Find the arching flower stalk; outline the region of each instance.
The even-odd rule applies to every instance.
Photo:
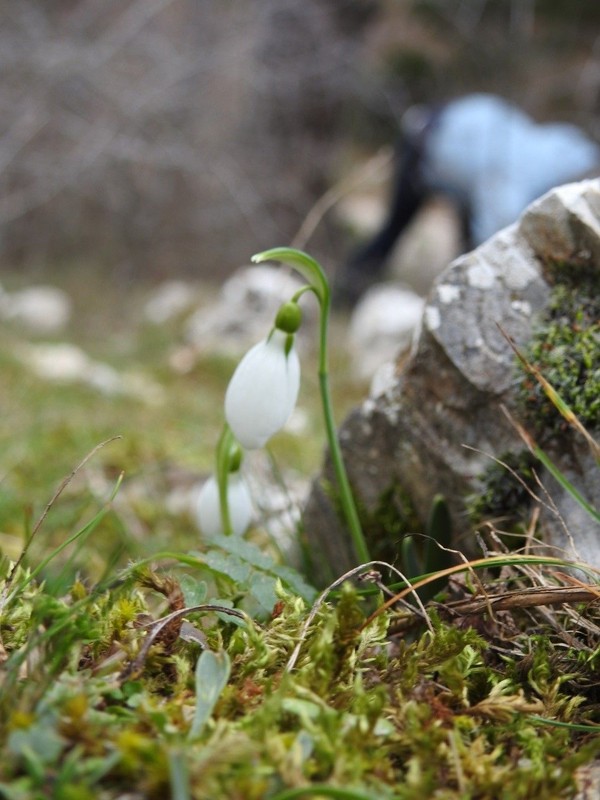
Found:
[[[269,260],[286,263],[298,271],[307,282],[308,286],[301,290],[294,300],[304,291],[310,290],[316,295],[320,308],[319,365],[319,380],[323,413],[330,452],[340,495],[340,501],[352,538],[357,557],[365,564],[370,559],[346,470],[335,427],[329,383],[328,352],[328,329],[331,301],[330,287],[323,270],[316,260],[301,251],[290,248],[275,248],[253,256],[252,261],[257,264]]]
[[[206,489],[208,511],[204,509],[205,526],[229,534],[249,525],[250,511],[245,526],[241,524],[246,518],[242,512],[250,507],[249,498],[235,476],[242,455],[239,445],[250,450],[260,448],[286,424],[296,404],[300,381],[300,364],[293,339],[302,321],[297,299],[308,290],[316,295],[320,308],[319,363],[319,383],[327,437],[340,495],[340,501],[351,535],[357,557],[365,564],[370,559],[336,433],[329,384],[328,353],[328,328],[331,300],[329,285],[320,264],[306,254],[292,248],[276,248],[256,255],[251,259],[255,263],[271,260],[283,262],[295,268],[307,280],[307,285],[279,309],[274,327],[266,339],[251,348],[238,365],[227,388],[225,400],[226,424],[217,449],[217,477],[220,523],[215,511],[215,486],[210,484]]]

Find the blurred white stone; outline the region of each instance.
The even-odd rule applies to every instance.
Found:
[[[341,199],[336,208],[336,213],[342,222],[353,230],[357,236],[367,238],[375,234],[378,228],[382,224],[385,213],[385,207],[383,194],[380,188],[375,195],[372,190],[368,189],[364,191],[357,191]]]
[[[71,315],[71,300],[65,292],[53,286],[38,285],[26,288],[12,293],[0,292],[0,315],[3,319],[15,322],[29,329],[33,333],[43,335],[53,334],[62,330],[69,322]]]
[[[186,514],[195,519],[195,512],[199,494],[205,481],[202,482],[191,485],[176,486],[170,489],[164,499],[164,505],[169,514],[180,515]]]
[[[349,323],[349,336],[352,371],[358,380],[370,380],[381,366],[396,359],[401,353],[409,349],[419,328],[425,302],[423,298],[410,289],[391,283],[383,283],[374,286],[367,291],[354,310]]]
[[[156,405],[164,400],[163,388],[145,376],[135,373],[120,373],[108,364],[93,360],[80,348],[70,343],[45,343],[36,345],[20,344],[15,353],[25,365],[29,367],[34,374],[43,379],[52,381],[69,383],[78,382],[85,384],[107,395],[127,395]]]
[[[188,283],[178,280],[164,282],[158,286],[147,301],[144,307],[144,317],[150,323],[158,325],[168,322],[190,309],[195,301],[194,288]]]
[[[150,405],[161,405],[166,399],[166,394],[163,387],[143,373],[127,371],[121,375],[121,379],[122,383],[121,388],[122,393],[141,400]]]
[[[194,367],[197,360],[197,350],[191,345],[184,345],[186,346],[179,347],[172,351],[168,359],[169,365],[174,372],[181,374],[188,374]]]
[[[200,353],[208,352],[236,356],[240,354],[249,346],[264,338],[272,328],[276,314],[281,305],[289,300],[305,284],[284,268],[260,265],[240,269],[223,285],[217,302],[209,308],[199,308],[188,320],[185,332],[186,340]],[[305,302],[303,297],[300,302],[306,321],[316,315],[316,302]],[[299,337],[305,327],[304,323],[300,328]]]
[[[87,356],[81,349],[74,345],[66,343],[44,344],[30,346],[24,346],[21,350],[23,360],[37,376],[45,379],[70,382],[77,380],[87,371],[90,362]]]

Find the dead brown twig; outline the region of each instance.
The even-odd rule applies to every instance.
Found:
[[[491,609],[496,611],[547,605],[551,606],[564,604],[585,602],[590,603],[600,600],[600,593],[596,587],[581,584],[580,586],[544,587],[536,587],[498,594],[485,595],[485,597],[457,601],[443,605],[453,612],[462,615],[482,613]]]

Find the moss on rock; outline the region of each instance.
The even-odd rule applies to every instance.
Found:
[[[569,264],[561,262],[546,265],[545,276],[553,287],[549,305],[530,343],[526,356],[552,386],[585,426],[592,430],[600,428],[600,270],[593,263]],[[548,442],[565,432],[567,424],[532,376],[528,374],[522,379],[518,397],[527,425],[542,442]]]

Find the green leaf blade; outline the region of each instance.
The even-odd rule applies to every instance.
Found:
[[[196,705],[194,717],[189,735],[190,740],[196,738],[202,731],[213,712],[219,698],[228,681],[231,670],[231,663],[228,654],[224,651],[216,652],[206,649],[200,656],[197,663],[195,674],[196,696]]]

